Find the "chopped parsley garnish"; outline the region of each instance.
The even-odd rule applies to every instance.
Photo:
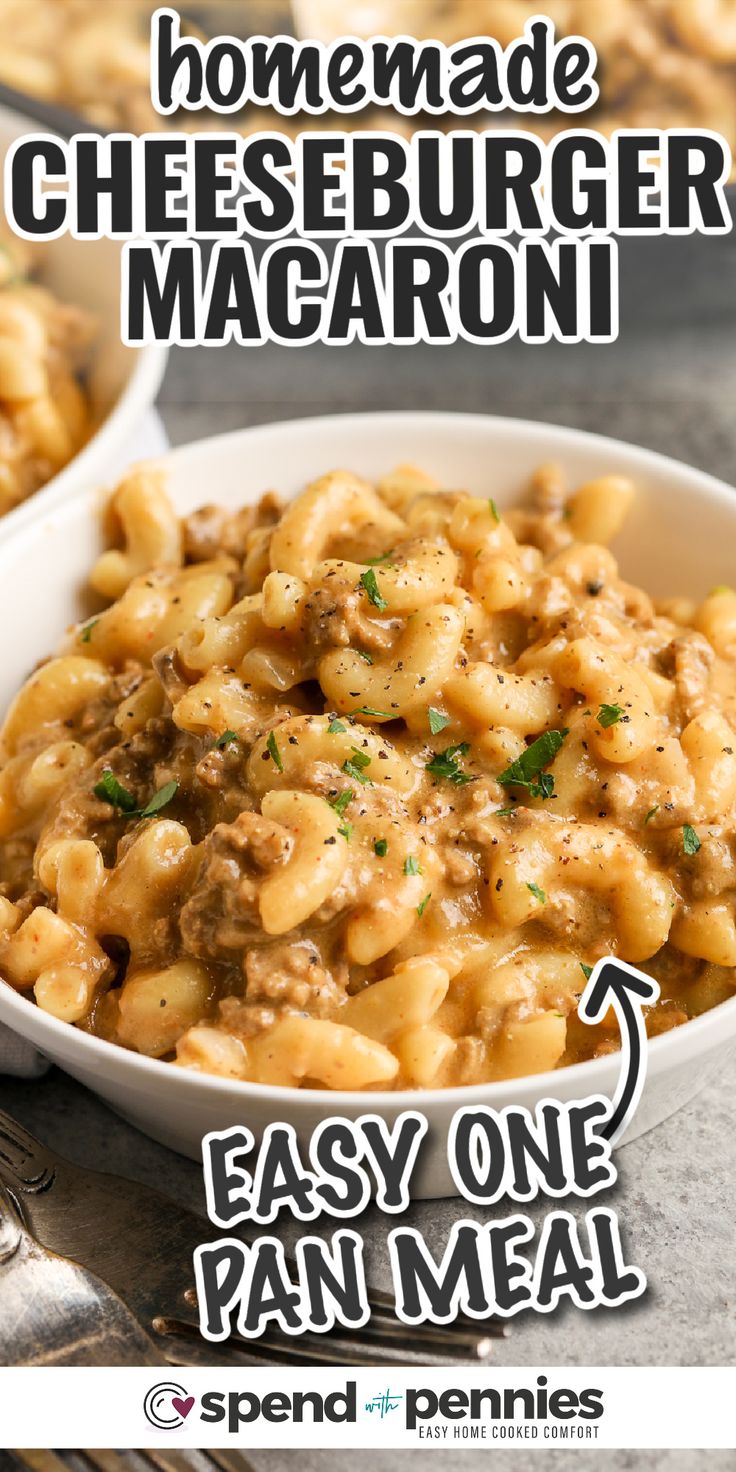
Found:
[[[329,806],[341,817],[344,813],[346,808],[353,799],[355,795],[353,789],[349,788],[343,791],[335,800],[327,799]]]
[[[534,883],[527,882],[527,888],[539,902],[542,904],[546,903],[547,897],[545,891]]]
[[[517,807],[512,806],[495,810],[492,816],[506,816],[514,814],[518,811]]]
[[[543,769],[552,761],[559,751],[568,733],[568,729],[547,731],[538,738],[498,776],[497,780],[501,786],[527,788],[531,797],[551,798],[554,791],[554,779],[551,774],[543,774]]]
[[[425,766],[426,770],[434,776],[445,778],[456,785],[464,785],[474,780],[471,776],[462,771],[458,759],[466,755],[470,749],[469,743],[464,742],[449,747],[434,756]]]
[[[683,849],[685,854],[689,856],[695,855],[701,849],[701,842],[694,828],[689,824],[683,824]]]
[[[283,773],[284,769],[282,760],[274,731],[273,730],[269,733],[266,744],[267,749],[276,767],[280,773]]]
[[[379,857],[385,857],[388,851],[388,841],[384,838],[382,838],[374,841],[374,853]]]
[[[374,663],[373,656],[367,651],[359,648],[356,652],[358,656],[368,664],[371,665]]]
[[[105,768],[99,782],[94,785],[93,792],[100,800],[108,802],[112,806],[116,807],[127,817],[145,818],[157,813],[171,801],[178,789],[179,783],[174,780],[167,782],[149,801],[143,808],[136,808],[135,797],[122,786],[110,768]]]
[[[387,600],[383,598],[379,589],[375,572],[370,567],[365,573],[361,574],[360,582],[370,601],[379,611],[385,610],[388,606]]]
[[[422,900],[417,907],[417,915],[421,918],[431,898],[431,892],[429,892]]]
[[[99,618],[94,618],[84,625],[79,634],[79,641],[85,644],[90,642],[93,629],[99,621]]]
[[[363,773],[370,764],[372,757],[354,747],[351,750],[351,756],[342,764],[342,772],[364,785],[371,785],[370,779]]]
[[[338,826],[338,834],[342,836],[349,843],[353,831],[352,826],[353,825],[346,821]]]
[[[580,968],[586,980],[589,980],[594,968],[583,962],[579,962]]]
[[[597,717],[598,724],[605,729],[609,728],[616,724],[624,714],[623,708],[616,704],[611,704],[601,703]]]
[[[132,814],[136,809],[136,800],[132,793],[122,786],[110,768],[104,768],[100,781],[95,784],[93,792],[96,797],[118,808],[123,812]]]
[[[404,864],[404,874],[408,876],[414,876],[422,874],[421,868],[415,856],[411,855],[406,857]]]
[[[378,556],[361,559],[365,564],[366,566],[371,567],[382,564],[389,564],[392,554],[390,551]]]
[[[488,498],[489,507],[491,514],[496,522],[500,522],[501,519],[494,498]]]
[[[350,713],[351,717],[362,715],[370,717],[388,719],[396,719],[392,713],[368,706],[357,708]]]
[[[659,804],[656,804],[648,811],[645,817],[644,822],[644,826],[648,825],[648,824],[653,818],[659,810]]]
[[[450,722],[450,718],[438,709],[430,706],[428,709],[428,715],[430,730],[433,735],[437,734],[447,726]]]
[[[348,730],[346,726],[339,718],[334,717],[330,722],[327,729],[329,734],[337,734],[344,733]]]
[[[215,741],[214,746],[216,749],[223,750],[228,744],[238,741],[238,737],[235,731],[228,729]]]
[[[167,783],[156,793],[145,807],[140,812],[140,817],[144,818],[152,816],[161,810],[172,800],[178,789],[179,784],[177,780],[172,780]]]

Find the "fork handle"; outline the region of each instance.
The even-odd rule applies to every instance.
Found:
[[[24,1229],[13,1202],[0,1181],[0,1266],[8,1262],[16,1254],[21,1242]]]
[[[52,1184],[55,1175],[56,1157],[9,1114],[0,1109],[0,1177],[25,1193],[45,1190]]]

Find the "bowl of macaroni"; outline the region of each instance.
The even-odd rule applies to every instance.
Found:
[[[651,1127],[690,1098],[736,1047],[736,593],[724,584],[736,499],[728,486],[658,455],[574,430],[481,416],[400,413],[334,417],[256,428],[191,445],[129,471],[112,493],[85,492],[18,526],[0,545],[0,604],[20,635],[6,651],[0,688],[0,1017],[152,1136],[195,1156],[204,1132],[244,1122],[258,1134],[271,1119],[289,1120],[303,1139],[324,1116],[423,1109],[432,1128],[418,1189],[431,1196],[451,1192],[443,1140],[454,1109],[473,1100],[498,1106],[614,1093],[620,1065],[614,1015],[593,1027],[579,1021],[576,1005],[595,960],[613,954],[657,977],[661,999],[648,1011],[649,1079],[629,1136]]]
[[[0,537],[18,517],[36,514],[40,506],[65,497],[85,483],[99,480],[128,450],[132,433],[155,398],[166,361],[166,350],[158,345],[133,350],[122,345],[119,331],[120,242],[105,239],[81,241],[66,237],[44,244],[21,240],[5,224],[0,232]],[[34,122],[0,108],[0,157],[18,136],[34,131]]]

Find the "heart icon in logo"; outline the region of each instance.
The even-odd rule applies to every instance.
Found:
[[[171,1403],[174,1410],[185,1420],[195,1404],[195,1399],[193,1395],[185,1398],[173,1397]]]

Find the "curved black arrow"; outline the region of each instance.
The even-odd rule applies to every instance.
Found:
[[[641,1004],[657,1001],[660,986],[654,980],[618,959],[603,958],[594,967],[579,1003],[578,1014],[583,1022],[593,1024],[601,1020],[611,1004],[615,1008],[620,1028],[622,1061],[619,1082],[612,1101],[611,1112],[599,1131],[614,1145],[625,1130],[639,1102],[645,1079],[647,1063],[647,1038]]]

